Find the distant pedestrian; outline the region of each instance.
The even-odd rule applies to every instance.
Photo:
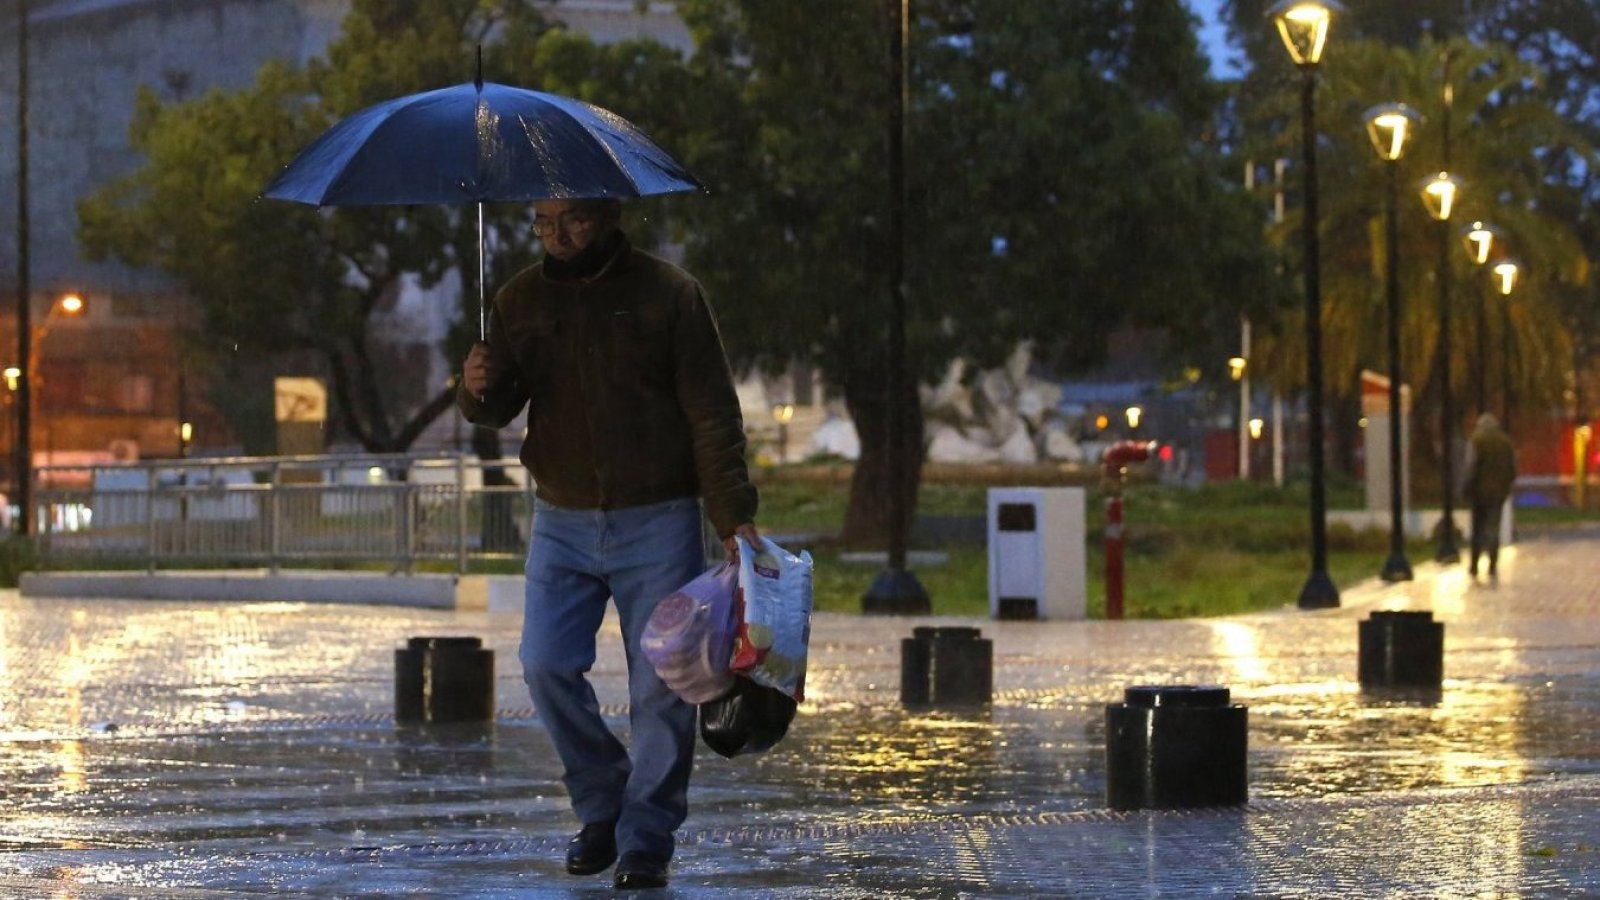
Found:
[[[1516,477],[1514,444],[1491,413],[1483,413],[1479,417],[1470,441],[1463,493],[1471,508],[1471,545],[1469,575],[1477,576],[1480,556],[1487,556],[1488,572],[1491,578],[1497,576],[1497,569],[1502,512]]]
[[[465,361],[457,405],[469,422],[498,429],[529,408],[521,456],[535,483],[533,531],[526,563],[525,609],[520,660],[535,707],[564,767],[563,781],[582,829],[567,846],[566,870],[573,875],[593,875],[617,863],[617,889],[664,887],[674,849],[674,832],[685,819],[698,711],[666,687],[640,650],[640,638],[658,602],[705,570],[700,501],[731,556],[736,555],[735,533],[762,547],[754,522],[758,495],[747,474],[741,408],[711,308],[693,277],[665,261],[633,247],[619,226],[620,202],[612,199],[536,200],[533,232],[543,241],[544,259],[513,277],[494,298],[487,341],[476,344]],[[608,728],[588,679],[608,598],[617,606],[628,666],[630,742],[626,745]]]

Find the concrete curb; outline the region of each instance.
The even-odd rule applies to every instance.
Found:
[[[75,599],[112,599],[237,602],[245,601],[367,604],[425,608],[475,610],[497,612],[521,609],[521,576],[459,576],[451,574],[390,575],[364,572],[310,571],[273,573],[268,570],[229,570],[221,571],[105,572],[31,572],[21,575],[20,595],[30,598]]]

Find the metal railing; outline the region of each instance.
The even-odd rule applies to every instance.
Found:
[[[464,573],[473,560],[522,558],[532,512],[533,488],[515,459],[484,463],[474,456],[344,455],[336,456],[241,457],[38,468],[33,503],[37,553],[45,568],[143,565],[149,569],[191,566],[318,566],[379,563],[409,573],[418,562],[439,562]]]

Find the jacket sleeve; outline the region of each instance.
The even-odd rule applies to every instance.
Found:
[[[499,377],[480,398],[468,393],[463,382],[458,380],[456,402],[459,410],[466,421],[478,425],[493,428],[503,427],[517,417],[528,400],[527,392],[521,378],[499,314],[497,296],[495,306],[490,313],[487,340],[492,358],[501,371]]]
[[[689,424],[698,483],[707,515],[720,537],[727,539],[739,525],[753,522],[759,504],[756,488],[749,480],[745,456],[746,443],[740,407],[729,364],[712,311],[698,285],[691,282],[680,290],[674,338],[674,360],[677,397]]]

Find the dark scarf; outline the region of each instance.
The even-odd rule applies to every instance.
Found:
[[[580,281],[592,278],[601,272],[621,248],[625,239],[621,229],[612,228],[605,234],[597,238],[569,260],[560,260],[546,253],[543,264],[544,274],[554,281]]]

